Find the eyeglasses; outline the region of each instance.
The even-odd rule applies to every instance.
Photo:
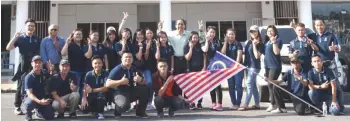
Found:
[[[51,31],[57,31],[57,29],[51,29]]]

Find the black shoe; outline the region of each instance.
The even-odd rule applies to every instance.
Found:
[[[115,111],[114,116],[114,117],[118,119],[121,118],[121,114],[120,113],[116,113]]]
[[[24,115],[24,114],[21,109],[20,107],[16,107],[14,111],[15,114],[18,115]]]
[[[58,115],[56,117],[57,119],[64,118],[64,113],[58,113]]]
[[[174,116],[174,112],[172,108],[169,108],[169,109],[168,113],[169,117],[173,117]]]
[[[199,110],[203,109],[202,104],[198,103],[197,105],[197,109],[201,109]]]
[[[71,113],[70,115],[69,113],[69,118],[77,118],[77,117],[76,113]]]
[[[146,118],[150,118],[149,117],[146,113],[141,113],[143,114],[136,114],[136,117]]]
[[[26,115],[25,117],[25,121],[32,121],[32,116]]]
[[[191,103],[193,104],[190,104],[189,108],[191,109],[189,110],[195,110],[196,108],[196,107],[195,103]]]
[[[157,115],[159,118],[163,118],[164,116],[164,112],[158,112]]]

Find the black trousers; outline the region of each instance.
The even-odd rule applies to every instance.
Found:
[[[90,112],[95,113],[103,113],[104,111],[104,107],[106,103],[106,100],[104,94],[105,96],[104,92],[102,95],[101,93],[98,95],[92,95],[87,97],[88,103],[88,108],[87,108],[81,112],[85,113],[85,114]]]
[[[281,91],[283,90],[281,90],[277,87],[270,83],[268,83],[269,94],[269,98],[271,103],[274,107],[280,108],[284,108],[284,109],[286,108],[285,105],[284,101],[281,94],[282,94]],[[265,71],[265,76],[270,80],[277,80],[281,72],[281,68],[266,68]]]
[[[139,104],[136,110],[136,114],[144,114],[147,106],[149,94],[149,88],[145,85],[139,85],[135,87],[130,89],[131,90],[123,92],[121,91],[115,91],[114,94],[115,111],[114,113],[119,115],[120,114],[129,110],[131,106],[130,107],[131,102],[133,102],[137,100],[139,101]]]
[[[184,105],[184,101],[178,97],[176,96],[170,96],[166,97],[156,96],[154,100],[155,105],[158,113],[159,113],[163,112],[163,108],[168,107],[174,111],[178,110]]]
[[[175,64],[174,68],[174,72],[175,76],[177,74],[181,74],[186,72],[187,68],[187,63],[184,57],[183,56],[181,57],[176,57],[175,55],[174,60],[174,66]]]
[[[221,85],[219,85],[219,86],[215,88],[215,89],[210,92],[210,96],[211,96],[212,103],[216,103],[216,95],[218,95],[218,103],[221,104],[222,104],[222,95],[223,97]]]
[[[293,104],[293,105],[295,112],[299,115],[305,115],[305,111],[307,107],[307,106],[308,105],[303,102],[292,96],[291,97]],[[301,98],[307,101],[305,98],[301,97],[299,98]]]

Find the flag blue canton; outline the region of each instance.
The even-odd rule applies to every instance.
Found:
[[[216,52],[215,56],[211,59],[208,67],[208,70],[217,70],[222,69],[229,68],[236,63],[235,62],[235,61],[223,54],[217,51]]]

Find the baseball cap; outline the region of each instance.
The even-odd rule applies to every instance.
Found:
[[[112,31],[116,31],[116,29],[112,26],[111,26],[107,28],[107,32]]]
[[[60,65],[66,64],[70,64],[68,60],[64,59],[63,58],[60,62]]]
[[[41,56],[37,55],[32,58],[32,62],[37,60],[41,60],[42,62],[42,60]]]
[[[300,62],[299,57],[295,56],[294,56],[290,58],[290,62],[292,63],[296,62]]]
[[[249,30],[249,32],[254,31],[259,31],[259,27],[256,25],[252,25]]]

